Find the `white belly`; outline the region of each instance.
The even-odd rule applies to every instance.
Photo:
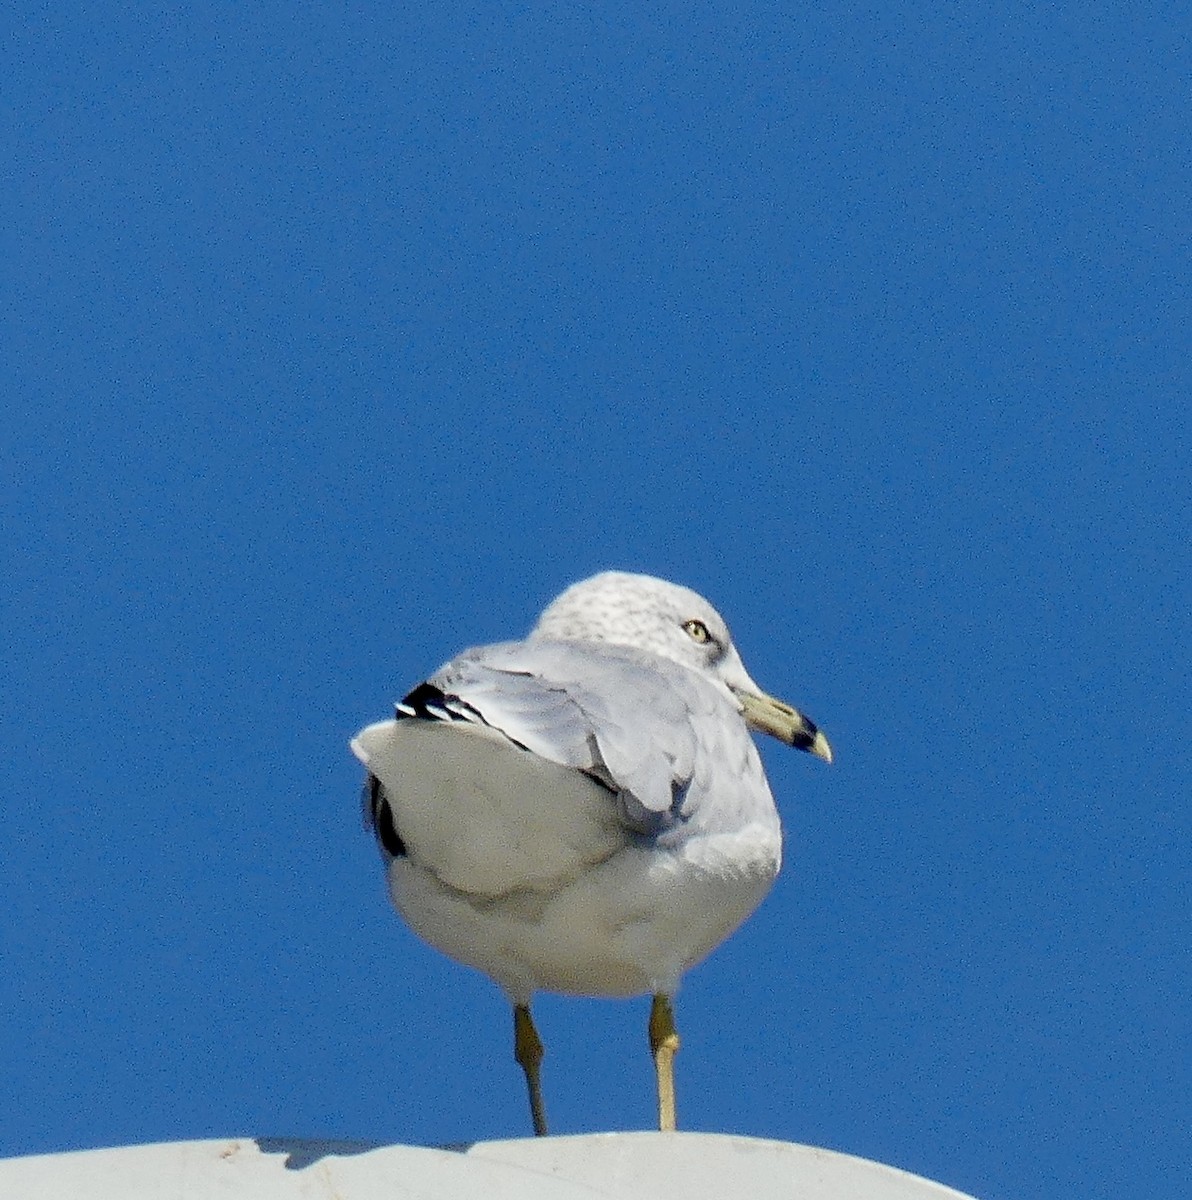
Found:
[[[779,868],[780,842],[772,829],[760,827],[733,835],[734,852],[729,866],[717,845],[725,834],[666,853],[630,844],[557,891],[523,890],[496,897],[476,897],[445,887],[432,872],[403,857],[390,862],[389,885],[394,904],[417,934],[446,954],[491,976],[517,1002],[527,1002],[535,989],[590,996],[625,996],[643,993],[673,993],[682,974],[704,957],[739,926],[766,894]]]

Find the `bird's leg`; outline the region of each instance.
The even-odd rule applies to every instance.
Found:
[[[673,1011],[669,997],[657,993],[653,998],[649,1023],[649,1039],[657,1076],[659,1108],[659,1130],[673,1132],[676,1128],[676,1112],[673,1067],[674,1057],[681,1043],[675,1027]]]
[[[515,1059],[523,1069],[526,1078],[535,1136],[544,1136],[548,1133],[540,1080],[540,1065],[544,1056],[544,1048],[533,1022],[528,1005],[519,1004],[514,1006]]]

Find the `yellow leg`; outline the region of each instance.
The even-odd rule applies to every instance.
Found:
[[[522,1068],[526,1078],[535,1136],[544,1136],[548,1133],[540,1080],[540,1065],[544,1056],[544,1048],[533,1022],[528,1005],[516,1005],[514,1009],[515,1059]]]
[[[649,1039],[656,1070],[659,1102],[659,1128],[663,1131],[674,1131],[676,1127],[676,1112],[673,1067],[674,1057],[681,1044],[674,1023],[673,1009],[669,997],[657,993],[653,998],[649,1023]]]

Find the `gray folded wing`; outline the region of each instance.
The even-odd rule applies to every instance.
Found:
[[[723,689],[676,663],[630,648],[558,641],[536,640],[487,646],[465,652],[435,673],[428,682],[481,721],[533,754],[593,776],[617,795],[622,820],[635,832],[657,836],[676,824],[701,816],[700,826],[708,824],[708,800],[714,795],[723,819],[731,819],[744,808],[771,803],[754,744],[732,699]]]

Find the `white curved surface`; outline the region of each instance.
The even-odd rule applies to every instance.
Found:
[[[733,1136],[686,1133],[618,1133],[480,1143],[456,1151],[396,1145],[381,1147],[296,1139],[233,1139],[170,1143],[0,1160],[0,1197],[24,1200],[300,1200],[474,1200],[661,1200],[719,1200],[736,1195],[754,1200],[972,1200],[960,1192],[885,1165],[814,1147]]]

